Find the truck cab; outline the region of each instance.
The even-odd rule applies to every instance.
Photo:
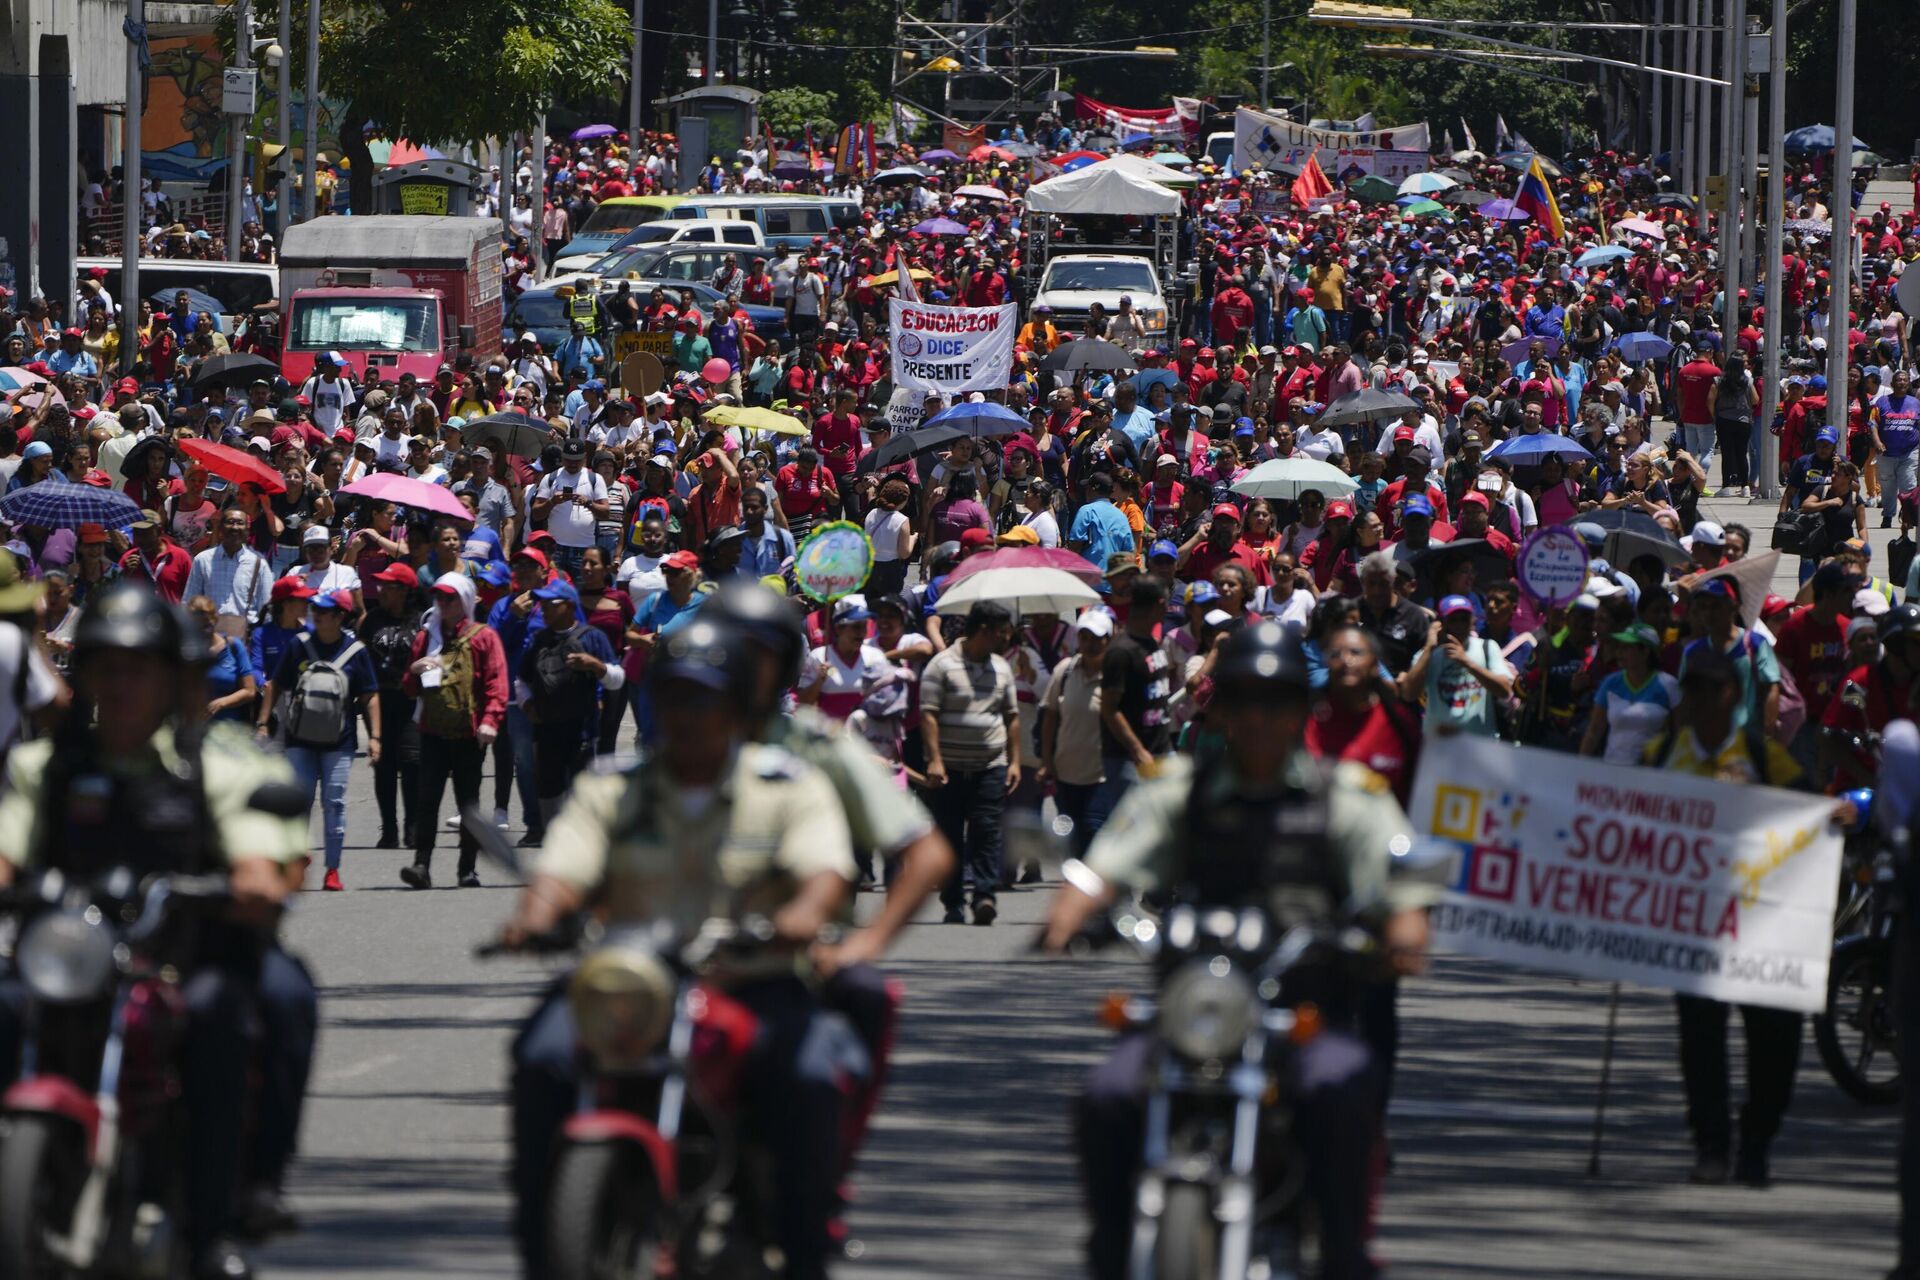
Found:
[[[377,370],[386,381],[410,371],[423,383],[431,383],[440,364],[450,360],[463,346],[444,294],[439,290],[368,288],[299,289],[287,301],[283,327],[283,372],[297,386],[311,376],[317,355],[328,352],[344,358],[356,378],[363,381],[369,370]]]
[[[1118,312],[1120,296],[1130,296],[1151,343],[1163,344],[1169,330],[1169,307],[1152,259],[1138,254],[1063,254],[1049,259],[1031,304],[1049,306],[1057,327],[1072,333],[1084,328],[1092,303],[1099,301],[1108,317]]]

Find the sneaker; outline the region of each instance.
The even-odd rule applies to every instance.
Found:
[[[415,863],[400,869],[399,876],[410,889],[425,890],[432,887],[429,868],[425,864]]]
[[[1733,1176],[1735,1181],[1752,1188],[1763,1189],[1771,1185],[1769,1154],[1765,1147],[1757,1150],[1743,1147],[1736,1163]]]
[[[324,891],[342,891],[344,887],[337,869],[329,868],[325,873],[322,887]]]
[[[194,1254],[190,1273],[194,1280],[252,1280],[255,1274],[248,1257],[237,1242],[227,1239],[219,1239]]]
[[[400,845],[399,835],[392,827],[382,830],[375,843],[375,848],[385,850],[398,849]]]
[[[459,875],[458,882],[460,888],[481,888],[481,881],[476,872],[467,872]]]
[[[275,1235],[297,1232],[300,1228],[300,1220],[277,1189],[264,1185],[256,1185],[244,1192],[238,1215],[239,1233],[245,1240],[259,1242]]]
[[[995,902],[991,899],[975,901],[973,908],[973,924],[977,926],[991,926],[997,917],[997,910]]]
[[[507,830],[510,826],[508,811],[505,807],[497,807],[493,814],[493,820],[497,828],[501,830]]]
[[[1026,865],[1021,872],[1016,883],[1020,885],[1028,885],[1043,883],[1043,874],[1039,864],[1035,862]]]
[[[1721,1185],[1727,1182],[1729,1175],[1728,1159],[1725,1154],[1703,1151],[1697,1156],[1696,1161],[1689,1175],[1688,1182],[1698,1185]]]
[[[447,817],[444,821],[443,825],[446,830],[453,831],[457,831],[461,828],[462,819],[458,812]]]
[[[544,832],[527,831],[516,843],[517,848],[537,848],[542,846],[544,841]]]
[[[1716,496],[1716,491],[1712,488],[1703,486],[1700,496],[1703,498],[1711,498]]]
[[[942,923],[947,924],[963,924],[967,921],[964,911],[958,907],[947,907],[944,913]]]

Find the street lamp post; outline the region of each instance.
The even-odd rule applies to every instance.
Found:
[[[273,184],[278,225],[275,233],[282,233],[289,220],[286,202],[286,174],[291,161],[290,145],[291,141],[291,0],[279,0],[278,45],[282,52],[278,64],[277,91],[277,141],[280,148],[276,170],[282,176]]]
[[[226,256],[228,261],[239,262],[241,230],[243,223],[244,174],[247,131],[251,117],[231,114],[226,117],[230,134],[228,152],[228,202],[226,222]],[[237,0],[235,12],[234,69],[251,71],[253,17],[250,0]]]
[[[1832,226],[1829,269],[1830,281],[1829,316],[1827,329],[1829,404],[1844,403],[1846,397],[1853,230],[1852,185],[1852,155],[1857,25],[1857,0],[1839,0],[1833,163],[1833,191],[1830,207]],[[1830,419],[1844,429],[1846,418],[1844,409],[1837,416],[1830,411]]]
[[[124,119],[123,169],[123,225],[120,367],[123,372],[130,370],[139,354],[139,274],[144,216],[141,128],[143,85],[141,58],[143,46],[130,37],[126,46],[126,109]],[[128,27],[144,42],[145,0],[129,0]]]
[[[1764,371],[1762,423],[1771,424],[1778,403],[1782,342],[1792,336],[1783,333],[1782,310],[1784,302],[1782,268],[1785,169],[1782,143],[1785,127],[1787,0],[1773,0],[1772,25],[1769,40],[1769,71],[1768,136],[1773,153],[1768,175],[1764,269],[1768,289],[1764,313]],[[1770,498],[1778,496],[1777,451],[1762,439],[1760,479],[1763,493]]]
[[[307,37],[305,78],[306,84],[303,114],[303,160],[304,164],[303,189],[306,219],[310,220],[318,215],[317,182],[319,140],[319,92],[318,87],[319,37],[321,18],[321,0],[306,0],[307,14]]]
[[[1724,150],[1723,197],[1718,242],[1723,278],[1722,342],[1724,351],[1734,351],[1734,339],[1739,329],[1739,299],[1744,267],[1741,252],[1741,186],[1744,170],[1744,47],[1746,23],[1746,0],[1730,0],[1725,9],[1726,25],[1722,33],[1728,84],[1723,124]]]
[[[643,49],[645,0],[632,0],[630,71],[630,101],[628,118],[629,168],[634,163],[642,134],[644,114],[643,81]]]

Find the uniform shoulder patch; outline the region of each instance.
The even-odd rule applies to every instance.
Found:
[[[766,781],[793,781],[803,776],[807,770],[805,763],[795,754],[782,747],[761,744],[756,746],[746,764],[757,778]]]

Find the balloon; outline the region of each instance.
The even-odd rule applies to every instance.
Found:
[[[723,358],[715,357],[707,362],[702,370],[702,378],[709,383],[716,385],[725,382],[732,374],[732,365]]]

